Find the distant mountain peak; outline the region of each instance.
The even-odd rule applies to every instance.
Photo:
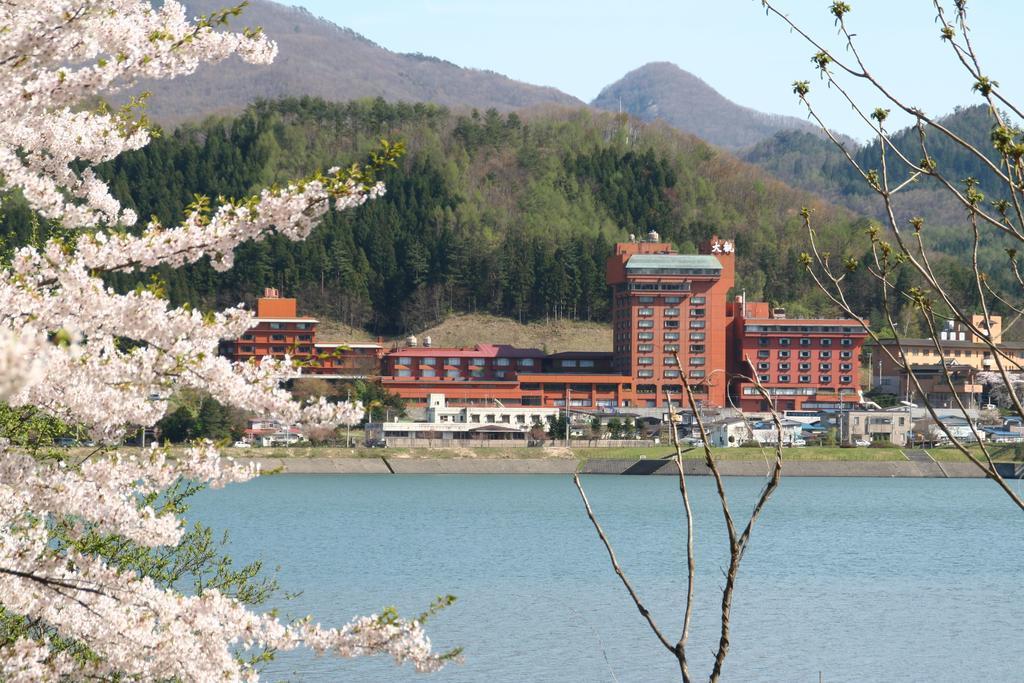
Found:
[[[554,88],[526,84],[494,72],[462,67],[430,55],[393,53],[355,31],[315,16],[305,8],[288,6],[266,0],[251,0],[240,18],[230,28],[258,25],[279,45],[278,57],[271,66],[248,65],[235,58],[213,67],[203,66],[190,78],[141,83],[135,92],[152,91],[147,110],[154,120],[167,126],[212,115],[236,112],[258,99],[311,96],[333,101],[380,97],[389,101],[430,102],[451,107],[493,108],[504,111],[541,105],[583,106],[583,102]],[[223,0],[184,0],[190,14],[206,14],[223,6]]]
[[[810,123],[794,117],[768,114],[736,104],[721,94],[697,76],[670,62],[661,61],[649,63],[631,71],[614,83],[605,87],[590,106],[610,111],[623,111],[647,121],[660,120],[718,146],[733,150],[748,148],[783,130],[800,130],[817,133],[818,129]]]

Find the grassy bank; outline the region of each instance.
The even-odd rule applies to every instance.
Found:
[[[674,451],[670,446],[651,447],[581,448],[393,448],[385,449],[318,447],[239,449],[225,449],[224,453],[236,457],[297,458],[424,458],[447,459],[453,458],[510,459],[556,458],[584,460],[597,459],[663,459],[673,457]],[[815,461],[895,461],[906,460],[898,449],[859,448],[849,449],[825,447],[784,448],[784,458],[788,460]],[[775,457],[772,449],[741,448],[716,448],[712,451],[718,460],[759,460]],[[684,452],[685,459],[704,460],[703,449],[693,448]]]

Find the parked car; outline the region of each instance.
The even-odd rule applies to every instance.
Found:
[[[871,447],[871,441],[867,439],[863,439],[858,439],[854,441],[854,445],[858,447]]]
[[[253,444],[243,441],[235,441],[232,447],[235,448],[251,448]]]

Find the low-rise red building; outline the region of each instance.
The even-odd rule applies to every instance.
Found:
[[[381,344],[365,343],[321,342],[317,340],[318,319],[297,315],[297,299],[281,297],[276,289],[268,288],[257,301],[256,310],[257,324],[236,340],[228,340],[221,343],[221,354],[237,362],[257,361],[267,356],[279,358],[289,355],[303,366],[302,374],[328,378],[358,378],[376,376],[379,372],[383,348]]]

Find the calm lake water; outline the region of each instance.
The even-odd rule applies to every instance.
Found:
[[[287,615],[314,614],[324,624],[336,624],[393,604],[405,614],[417,614],[438,594],[454,593],[460,600],[428,625],[436,647],[464,646],[465,663],[426,677],[379,658],[354,661],[288,654],[266,671],[266,680],[355,681],[679,681],[673,658],[660,647],[621,587],[568,476],[378,476],[271,476],[199,496],[190,517],[232,533],[231,553],[238,561],[261,557],[269,567],[279,566],[282,587],[303,594],[279,605]],[[1024,572],[1024,517],[992,483],[979,480],[786,478],[762,516],[741,569],[733,612],[732,649],[722,678],[731,681],[840,681],[1024,681],[1024,654],[1019,636],[1024,619],[1020,587]],[[685,562],[680,500],[674,477],[585,477],[589,497],[624,566],[663,629],[677,637],[681,625]],[[691,652],[692,670],[705,679],[718,637],[715,624],[725,563],[724,528],[710,478],[692,478],[697,536],[698,579]],[[763,482],[749,478],[726,479],[736,517],[748,510]]]

